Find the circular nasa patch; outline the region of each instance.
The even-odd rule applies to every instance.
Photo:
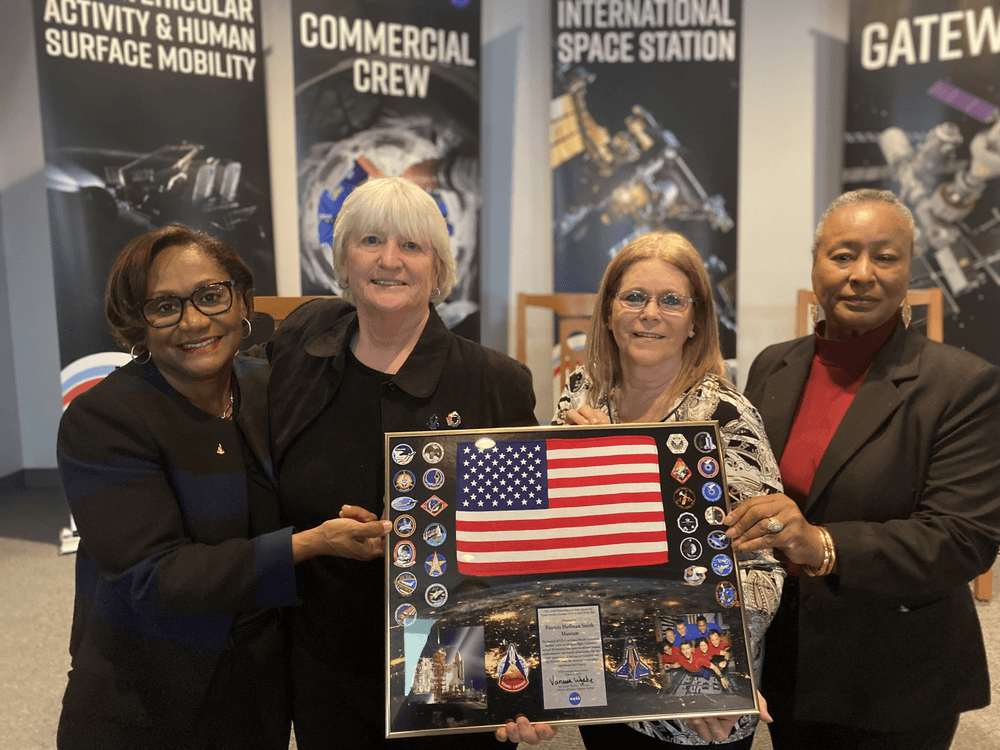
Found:
[[[682,556],[689,560],[697,560],[702,554],[702,547],[700,542],[691,536],[682,540],[680,547]]]
[[[435,522],[427,526],[423,532],[423,540],[431,546],[436,547],[441,546],[445,541],[447,537],[447,533],[445,528],[442,524]]]
[[[395,588],[401,596],[408,596],[414,592],[417,586],[417,580],[415,574],[408,572],[403,572],[396,577],[394,583]]]
[[[411,490],[415,487],[415,477],[413,473],[407,470],[404,470],[399,472],[394,476],[393,485],[398,492],[407,492]]]
[[[701,492],[704,498],[710,502],[718,502],[722,497],[722,490],[720,485],[715,482],[707,482],[701,487]]]
[[[395,611],[395,619],[398,624],[404,627],[407,627],[413,624],[417,618],[417,610],[411,603],[406,603],[399,605]]]
[[[445,604],[448,598],[448,591],[446,587],[439,583],[433,583],[425,590],[425,601],[432,607],[439,607]]]
[[[394,462],[400,465],[405,465],[410,463],[413,459],[415,455],[414,449],[410,446],[406,444],[399,444],[392,449],[392,458]]]
[[[727,576],[733,571],[733,563],[731,558],[726,555],[718,554],[713,557],[712,562],[712,568],[715,573],[720,576]]]
[[[432,468],[424,472],[422,480],[425,487],[429,490],[434,491],[439,489],[445,483],[445,475],[440,469]]]
[[[401,537],[408,537],[413,534],[416,524],[412,516],[405,514],[397,517],[394,523],[394,530],[397,535]]]
[[[436,442],[430,442],[425,445],[422,450],[422,457],[428,464],[435,464],[441,461],[444,456],[444,451],[441,445]]]
[[[727,608],[735,606],[737,602],[737,593],[733,584],[727,581],[723,581],[716,586],[716,598],[720,605]]]

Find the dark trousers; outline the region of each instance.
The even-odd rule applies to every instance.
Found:
[[[799,579],[790,575],[786,580],[779,610],[767,631],[761,692],[768,702],[768,709],[775,722],[768,726],[774,750],[929,750],[947,750],[950,746],[958,724],[958,715],[901,732],[882,732],[832,723],[803,721],[794,719],[797,673],[799,601]]]
[[[100,716],[81,716],[62,712],[57,731],[57,747],[62,750],[287,750],[290,734],[286,671],[283,655],[283,638],[277,610],[269,610],[247,620],[232,631],[231,645],[222,652],[199,714],[186,726],[174,716],[172,721],[148,721],[143,724],[138,716],[135,723],[115,722]]]

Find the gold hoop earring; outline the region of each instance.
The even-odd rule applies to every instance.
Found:
[[[252,333],[252,325],[248,318],[244,317],[243,321],[247,326],[247,331],[242,338],[245,339],[249,338]]]

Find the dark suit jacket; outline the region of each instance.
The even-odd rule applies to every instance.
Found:
[[[102,743],[99,727],[146,727],[152,733],[189,731],[200,713],[219,660],[240,627],[264,609],[291,604],[296,600],[290,528],[281,528],[276,494],[263,475],[248,486],[247,461],[267,464],[267,428],[259,421],[266,409],[241,409],[243,398],[236,401],[236,425],[199,410],[167,383],[153,363],[131,362],[73,400],[59,424],[58,459],[63,483],[81,538],[76,564],[76,593],[71,640],[72,668],[64,700],[64,712],[86,735],[91,747]],[[238,398],[255,392],[262,403],[266,387],[266,363],[237,358]],[[281,696],[276,694],[274,710],[284,712]]]
[[[803,511],[808,521],[828,527],[837,549],[838,574],[817,579],[802,575],[796,718],[895,731],[989,704],[990,690],[983,641],[968,582],[994,564],[1000,536],[1000,370],[970,353],[928,340],[920,333],[898,326],[879,353],[822,458]],[[757,357],[749,373],[746,395],[760,411],[775,455],[780,461],[815,350],[813,336],[769,347]]]

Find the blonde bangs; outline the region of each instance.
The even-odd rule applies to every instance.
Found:
[[[367,234],[382,234],[386,231],[413,241],[425,247],[429,244],[437,255],[439,270],[439,293],[430,299],[435,304],[445,299],[456,282],[457,265],[451,253],[447,222],[432,196],[414,183],[399,177],[374,178],[357,188],[344,203],[335,223],[332,252],[334,272],[343,297],[352,304],[357,303],[352,290],[346,286],[346,251],[351,241],[358,241]]]

